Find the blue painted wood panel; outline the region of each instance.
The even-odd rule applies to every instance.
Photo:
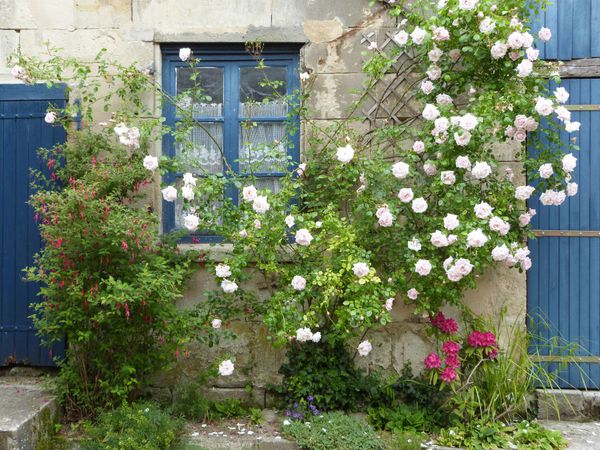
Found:
[[[536,17],[532,19],[532,33],[536,35],[539,29],[543,26],[551,28],[553,36],[548,43],[539,43],[540,57],[549,60],[567,60],[600,57],[600,35],[596,29],[600,21],[600,2],[596,0],[556,0]]]
[[[530,330],[540,335],[541,354],[550,354],[544,346],[550,339],[558,339],[563,343],[572,342],[578,346],[577,354],[581,356],[600,356],[600,237],[539,237],[529,241],[533,266],[528,273],[528,307]],[[573,180],[579,184],[579,194],[568,198],[560,207],[540,205],[537,195],[530,200],[529,205],[538,211],[532,222],[533,229],[550,230],[600,230],[600,155],[597,151],[600,147],[600,111],[572,111],[573,120],[581,121],[581,131],[571,134],[563,133],[560,138],[565,145],[571,137],[576,137],[581,150],[574,155],[579,159]],[[600,364],[581,363],[570,365],[561,372],[561,386],[567,388],[600,387]],[[566,79],[561,83],[571,94],[568,104],[577,105],[600,104],[600,79]],[[549,89],[554,90],[557,86],[552,84]],[[557,368],[556,364],[549,367]]]
[[[53,366],[52,357],[62,353],[64,345],[56,345],[52,350],[42,347],[29,317],[32,313],[28,305],[37,300],[38,284],[23,281],[23,269],[33,263],[33,256],[41,248],[41,241],[32,208],[26,203],[32,193],[30,168],[45,170],[45,164],[37,155],[36,150],[41,147],[51,147],[65,139],[65,133],[62,128],[44,123],[44,116],[49,105],[63,106],[65,102],[64,89],[49,89],[42,85],[19,85],[0,85],[0,281],[0,365],[25,364],[40,366]]]

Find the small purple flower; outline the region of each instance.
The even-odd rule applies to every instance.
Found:
[[[316,416],[319,414],[319,411],[315,409],[315,410],[312,411],[313,415]]]
[[[294,413],[293,416],[294,418],[298,419],[300,416],[300,414],[298,413]]]
[[[289,411],[286,411],[285,415],[288,416],[288,417],[292,415],[291,411],[287,410]]]
[[[314,400],[314,397],[312,396],[308,396],[307,399],[310,403],[311,402]]]
[[[298,408],[298,403],[294,403],[293,406],[294,408]]]
[[[309,407],[312,411],[316,410],[316,406],[313,404],[312,403]]]

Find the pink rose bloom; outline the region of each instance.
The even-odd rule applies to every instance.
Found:
[[[444,219],[444,228],[450,231],[456,229],[459,225],[459,221],[457,215],[453,214],[447,214]]]
[[[446,367],[442,372],[440,375],[440,377],[444,382],[449,383],[450,383],[456,380],[457,374],[456,376],[456,371],[454,368],[450,367]]]
[[[379,208],[376,213],[376,217],[378,218],[378,222],[380,226],[385,227],[390,227],[393,223],[394,218],[387,206],[386,206]]]
[[[421,141],[415,141],[412,147],[413,151],[418,154],[422,154],[425,150],[425,146],[423,142]]]
[[[430,353],[424,360],[424,364],[427,369],[436,369],[441,367],[441,360],[439,356],[435,353]]]
[[[414,288],[412,288],[408,290],[407,293],[408,298],[412,300],[416,300],[418,298],[419,292]]]
[[[437,171],[436,166],[432,163],[428,162],[423,165],[423,169],[426,174],[426,175],[431,176],[435,175],[436,171]]]
[[[416,213],[423,213],[426,211],[428,206],[426,201],[423,198],[419,197],[421,198],[417,198],[412,201],[412,210]]]
[[[429,95],[434,89],[434,85],[430,80],[426,80],[421,83],[421,88],[422,92],[426,95]]]
[[[458,156],[455,161],[456,167],[461,169],[470,170],[471,168],[471,163],[468,157],[469,156]]]
[[[394,299],[395,298],[388,298],[384,304],[384,307],[387,311],[391,311],[393,309]]]
[[[450,49],[449,55],[453,62],[457,62],[460,59],[461,55],[460,50],[458,49],[452,49],[451,51]]]
[[[456,180],[456,177],[453,171],[442,171],[440,175],[441,180],[443,184],[447,185],[451,185],[455,184]]]
[[[360,278],[365,276],[368,275],[370,269],[367,263],[362,262],[358,262],[358,263],[353,264],[353,269],[352,267],[353,272],[356,276]]]
[[[432,267],[431,263],[427,260],[423,259],[419,259],[415,265],[415,271],[421,276],[427,276],[431,271]]]
[[[298,230],[295,235],[295,242],[300,245],[304,246],[308,246],[312,243],[313,238],[311,234],[308,230],[303,228]]]
[[[398,197],[403,203],[407,203],[413,200],[414,196],[414,194],[411,188],[401,188],[399,192]]]
[[[434,246],[439,248],[448,246],[448,240],[446,236],[438,230],[437,230],[433,233],[431,233],[431,237],[430,241]]]
[[[547,42],[551,39],[552,35],[551,30],[548,28],[544,27],[539,30],[538,35],[539,39],[543,42]]]
[[[433,35],[433,39],[436,41],[442,41],[449,40],[450,36],[449,32],[446,28],[442,27],[435,27],[432,29]]]

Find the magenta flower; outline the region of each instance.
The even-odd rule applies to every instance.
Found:
[[[453,355],[448,355],[445,360],[445,365],[446,363],[447,368],[457,369],[459,368],[461,364],[459,359],[457,355],[455,354],[451,354]]]
[[[435,353],[430,353],[424,360],[424,364],[427,369],[435,369],[441,367],[441,360],[439,356]]]
[[[449,383],[450,383],[456,380],[456,371],[454,368],[450,367],[446,367],[442,372],[440,376],[440,377],[444,382]]]
[[[442,347],[442,351],[447,355],[457,355],[461,347],[460,344],[454,341],[445,341]]]

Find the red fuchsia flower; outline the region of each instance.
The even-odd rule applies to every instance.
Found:
[[[439,356],[435,353],[430,353],[424,360],[424,364],[427,369],[435,369],[441,367],[441,360]]]
[[[47,165],[48,169],[52,169],[53,168],[55,164],[55,160],[54,159],[50,159],[47,161]]]
[[[461,347],[459,343],[450,340],[443,343],[442,350],[446,355],[457,355]]]
[[[123,240],[121,245],[122,245],[123,250],[126,251],[128,250],[128,246],[127,242]]]
[[[456,380],[456,371],[454,368],[450,367],[446,367],[442,372],[440,375],[440,377],[444,382],[449,383],[450,383]]]
[[[458,326],[455,320],[451,318],[446,318],[441,310],[436,315],[430,318],[430,322],[432,326],[438,329],[444,333],[450,335],[456,334],[458,330]]]
[[[461,364],[459,359],[457,355],[455,354],[451,354],[453,355],[448,355],[445,360],[445,364],[448,368],[457,369],[459,368]]]

